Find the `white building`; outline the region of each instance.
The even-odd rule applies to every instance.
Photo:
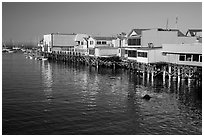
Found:
[[[73,49],[76,44],[77,46],[77,43],[75,41],[76,34],[70,34],[56,33],[53,33],[45,35],[44,34],[43,50],[41,51],[51,53],[53,51],[68,51]]]
[[[88,40],[89,36],[86,34],[77,34],[75,38],[75,42],[78,44],[74,47],[74,51],[83,55],[87,55],[88,53]]]
[[[169,30],[157,28],[158,29],[133,29],[128,36],[128,48],[126,48],[129,60],[133,60],[144,63],[150,63],[163,62],[164,60],[162,53],[162,45],[165,44],[189,44],[197,42],[197,41],[195,37],[186,37],[183,33],[178,30],[174,30],[170,29]]]
[[[163,44],[163,48],[162,50],[164,61],[170,63],[181,65],[187,65],[198,66],[202,66],[202,43],[193,43],[191,44]]]
[[[116,43],[114,43],[114,39],[115,40],[117,39],[114,37],[105,37],[97,36],[93,36],[88,38],[88,45],[89,51],[88,51],[89,56],[93,56],[97,57],[102,56],[117,56],[118,54],[118,47],[116,47]]]

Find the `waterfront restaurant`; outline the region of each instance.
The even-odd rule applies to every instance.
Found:
[[[132,29],[130,33],[128,34],[127,39],[127,48],[125,48],[125,53],[124,57],[125,57],[129,60],[137,60],[137,48],[143,47],[142,46],[141,40],[142,36],[142,31],[147,30],[149,29]]]
[[[88,52],[89,56],[94,56],[98,57],[107,56],[117,56],[118,54],[118,47],[114,47],[113,40],[117,39],[114,37],[107,37],[97,36],[93,36],[88,38],[88,48],[89,48]]]
[[[130,33],[128,37],[128,48],[126,48],[128,55],[128,60],[132,60],[143,63],[150,63],[163,62],[164,60],[162,53],[162,44],[189,44],[197,42],[195,37],[188,37],[178,30],[174,29],[170,29],[166,30],[166,29],[157,28],[155,29],[133,29]]]
[[[202,43],[193,43],[191,44],[163,44],[163,48],[162,51],[165,62],[171,63],[174,64],[183,65],[198,66],[202,66]]]

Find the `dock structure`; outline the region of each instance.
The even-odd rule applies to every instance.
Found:
[[[143,76],[141,77],[146,77],[147,80],[152,82],[153,84],[154,79],[159,76],[163,78],[163,82],[166,82],[166,80],[170,81],[172,80],[177,81],[184,80],[188,80],[188,82],[191,82],[196,80],[201,81],[202,77],[202,67],[198,66],[178,65],[179,64],[165,63],[166,62],[160,63],[142,63],[140,62],[127,60],[125,61],[116,56],[104,57],[97,57],[85,55],[79,54],[81,53],[69,52],[57,52],[52,53],[41,53],[50,60],[57,61],[70,62],[88,66],[92,66],[96,68],[97,69],[104,67],[110,68],[114,70],[119,68],[123,69],[127,69],[127,70],[136,72],[137,74]]]
[[[164,84],[167,81],[176,81],[187,80],[190,82],[197,80],[200,81],[202,80],[202,43],[200,41],[200,37],[192,36],[187,36],[178,30],[174,29],[165,29],[157,28],[155,29],[134,29],[127,35],[123,35],[118,37],[90,36],[86,34],[65,34],[55,33],[44,35],[44,39],[42,51],[43,56],[47,57],[48,59],[53,60],[76,63],[85,64],[83,65],[94,66],[97,70],[101,67],[106,67],[114,69],[121,68],[136,72],[140,76],[145,77],[153,83],[155,77],[162,77]]]
[[[71,52],[54,52],[52,53],[43,53],[41,54],[50,60],[59,61],[69,62],[78,63],[80,63],[86,65],[93,66],[97,68],[99,68],[101,66],[107,67],[115,69],[120,66],[121,62],[120,58],[116,56],[111,56],[109,57],[105,56],[97,57],[85,55],[79,54],[81,53]]]

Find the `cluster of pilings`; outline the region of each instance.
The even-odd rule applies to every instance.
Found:
[[[198,81],[202,81],[202,67],[194,66],[183,65],[171,64],[166,64],[168,65],[164,66],[163,71],[163,81],[165,81],[167,76],[170,82],[171,79],[175,81],[176,79],[177,81],[184,80],[188,80],[188,82],[191,82],[196,80]]]
[[[63,61],[67,62],[80,63],[85,65],[92,66],[96,67],[97,69],[100,67],[108,67],[114,69],[120,68],[124,68],[129,70],[131,71],[135,71],[141,75],[146,75],[147,80],[151,79],[152,82],[155,77],[159,76],[163,77],[163,81],[165,82],[167,78],[169,81],[174,80],[178,80],[178,81],[182,80],[186,80],[191,81],[196,80],[201,81],[202,79],[202,67],[194,66],[180,65],[168,63],[140,63],[136,61],[127,60],[123,60],[118,57],[96,57],[78,53],[74,52],[55,52],[53,53],[43,53],[41,54],[51,60]]]
[[[99,57],[84,55],[79,53],[71,52],[60,52],[58,53],[42,53],[42,55],[50,60],[62,61],[67,62],[79,63],[96,67],[97,68],[99,68],[101,66],[109,67],[115,69],[117,68],[115,67],[119,67],[119,65],[121,62],[120,58],[116,56],[110,57]]]

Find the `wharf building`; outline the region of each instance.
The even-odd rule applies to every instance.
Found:
[[[88,62],[92,62],[91,65],[97,66],[101,63],[106,65],[112,61],[112,66],[116,62],[121,66],[124,66],[129,69],[138,70],[144,73],[151,74],[152,78],[159,73],[163,73],[163,77],[164,81],[167,75],[171,79],[171,77],[178,77],[182,76],[183,79],[188,78],[193,78],[195,73],[199,71],[199,75],[201,75],[202,65],[202,29],[189,29],[185,35],[177,29],[170,29],[154,28],[152,29],[132,29],[128,35],[118,35],[114,37],[102,36],[93,36],[86,34],[74,34],[53,33],[44,35],[42,49],[42,53],[55,54],[61,54],[77,56],[84,57],[78,60],[87,61],[87,58],[93,60]],[[121,62],[116,61],[107,59],[112,57],[119,57]],[[101,58],[107,58],[105,60]]]

